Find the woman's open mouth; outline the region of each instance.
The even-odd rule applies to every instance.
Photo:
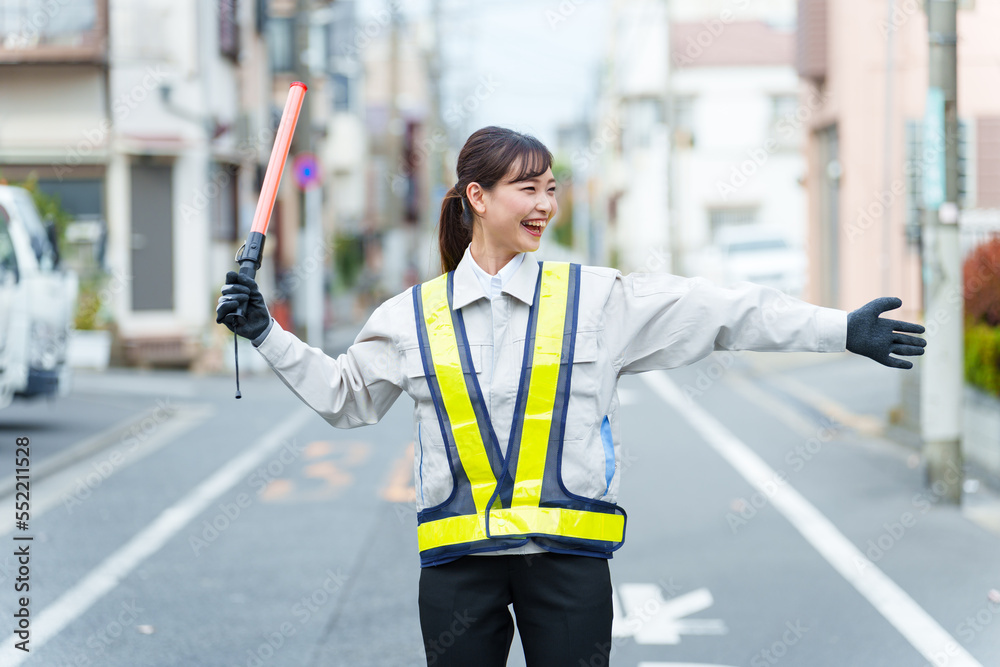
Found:
[[[526,220],[521,222],[521,226],[525,228],[528,232],[534,236],[540,237],[543,231],[547,225],[547,221],[541,220]]]

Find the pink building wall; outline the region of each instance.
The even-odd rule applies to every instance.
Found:
[[[806,186],[809,194],[809,229],[807,247],[810,259],[809,282],[805,298],[815,303],[851,310],[878,296],[890,295],[902,297],[905,306],[892,316],[918,317],[922,307],[919,252],[905,237],[906,204],[905,121],[923,119],[928,77],[927,63],[928,43],[926,16],[918,0],[895,0],[896,13],[890,22],[887,3],[868,0],[829,0],[826,4],[827,62],[825,82],[809,79],[809,86],[827,99],[811,113],[808,123]],[[1000,117],[1000,43],[996,29],[1000,24],[1000,3],[978,1],[973,9],[960,9],[958,19],[958,116],[975,124],[977,118]],[[829,166],[821,163],[823,129],[835,124],[838,132],[840,172],[836,237],[840,256],[836,257],[822,233],[823,173]],[[891,33],[893,52],[889,133],[885,132],[887,41]],[[977,145],[978,152],[1000,150],[1000,145]],[[883,227],[887,224],[889,244],[885,245]],[[824,270],[824,261],[833,265],[835,270]],[[890,138],[886,159],[886,137]]]

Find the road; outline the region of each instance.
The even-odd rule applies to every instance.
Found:
[[[336,431],[304,406],[269,372],[242,377],[242,400],[235,401],[232,377],[117,370],[102,374],[78,373],[73,395],[54,403],[16,404],[0,414],[0,539],[5,542],[0,559],[0,664],[37,666],[417,666],[425,664],[417,620],[416,588],[419,571],[412,494],[412,403],[404,395],[380,424],[362,429]],[[688,368],[621,379],[624,464],[621,503],[628,512],[627,542],[611,562],[617,608],[614,644],[596,648],[591,664],[622,667],[803,665],[814,666],[1000,665],[1000,506],[985,486],[969,495],[964,509],[947,506],[925,484],[918,454],[884,437],[885,418],[898,399],[899,372],[850,355],[717,354]],[[30,517],[25,531],[15,527],[15,440],[30,439]],[[17,650],[16,614],[27,615],[29,653]],[[516,639],[509,665],[524,665]]]

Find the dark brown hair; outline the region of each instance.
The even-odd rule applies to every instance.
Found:
[[[466,189],[470,183],[477,183],[485,190],[490,191],[516,166],[517,170],[510,181],[516,182],[536,177],[544,173],[552,165],[552,154],[541,142],[534,137],[496,126],[488,126],[477,131],[469,137],[459,155],[457,165],[458,183],[446,194],[442,204],[439,228],[439,242],[443,273],[447,273],[455,269],[472,239],[474,212],[466,197]]]

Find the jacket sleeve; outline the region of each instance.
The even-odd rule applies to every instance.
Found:
[[[376,423],[385,415],[402,391],[403,376],[401,359],[390,325],[391,319],[387,313],[387,303],[375,311],[350,348],[336,358],[332,358],[319,349],[308,345],[273,321],[257,349],[284,384],[306,404],[332,425],[339,428],[352,428]]]
[[[605,311],[608,337],[620,374],[677,367],[693,363],[716,350],[841,352],[846,349],[846,311],[816,306],[789,296],[774,288],[743,282],[724,289],[703,278],[688,278],[667,274],[631,274],[623,277],[620,273],[616,276]]]

